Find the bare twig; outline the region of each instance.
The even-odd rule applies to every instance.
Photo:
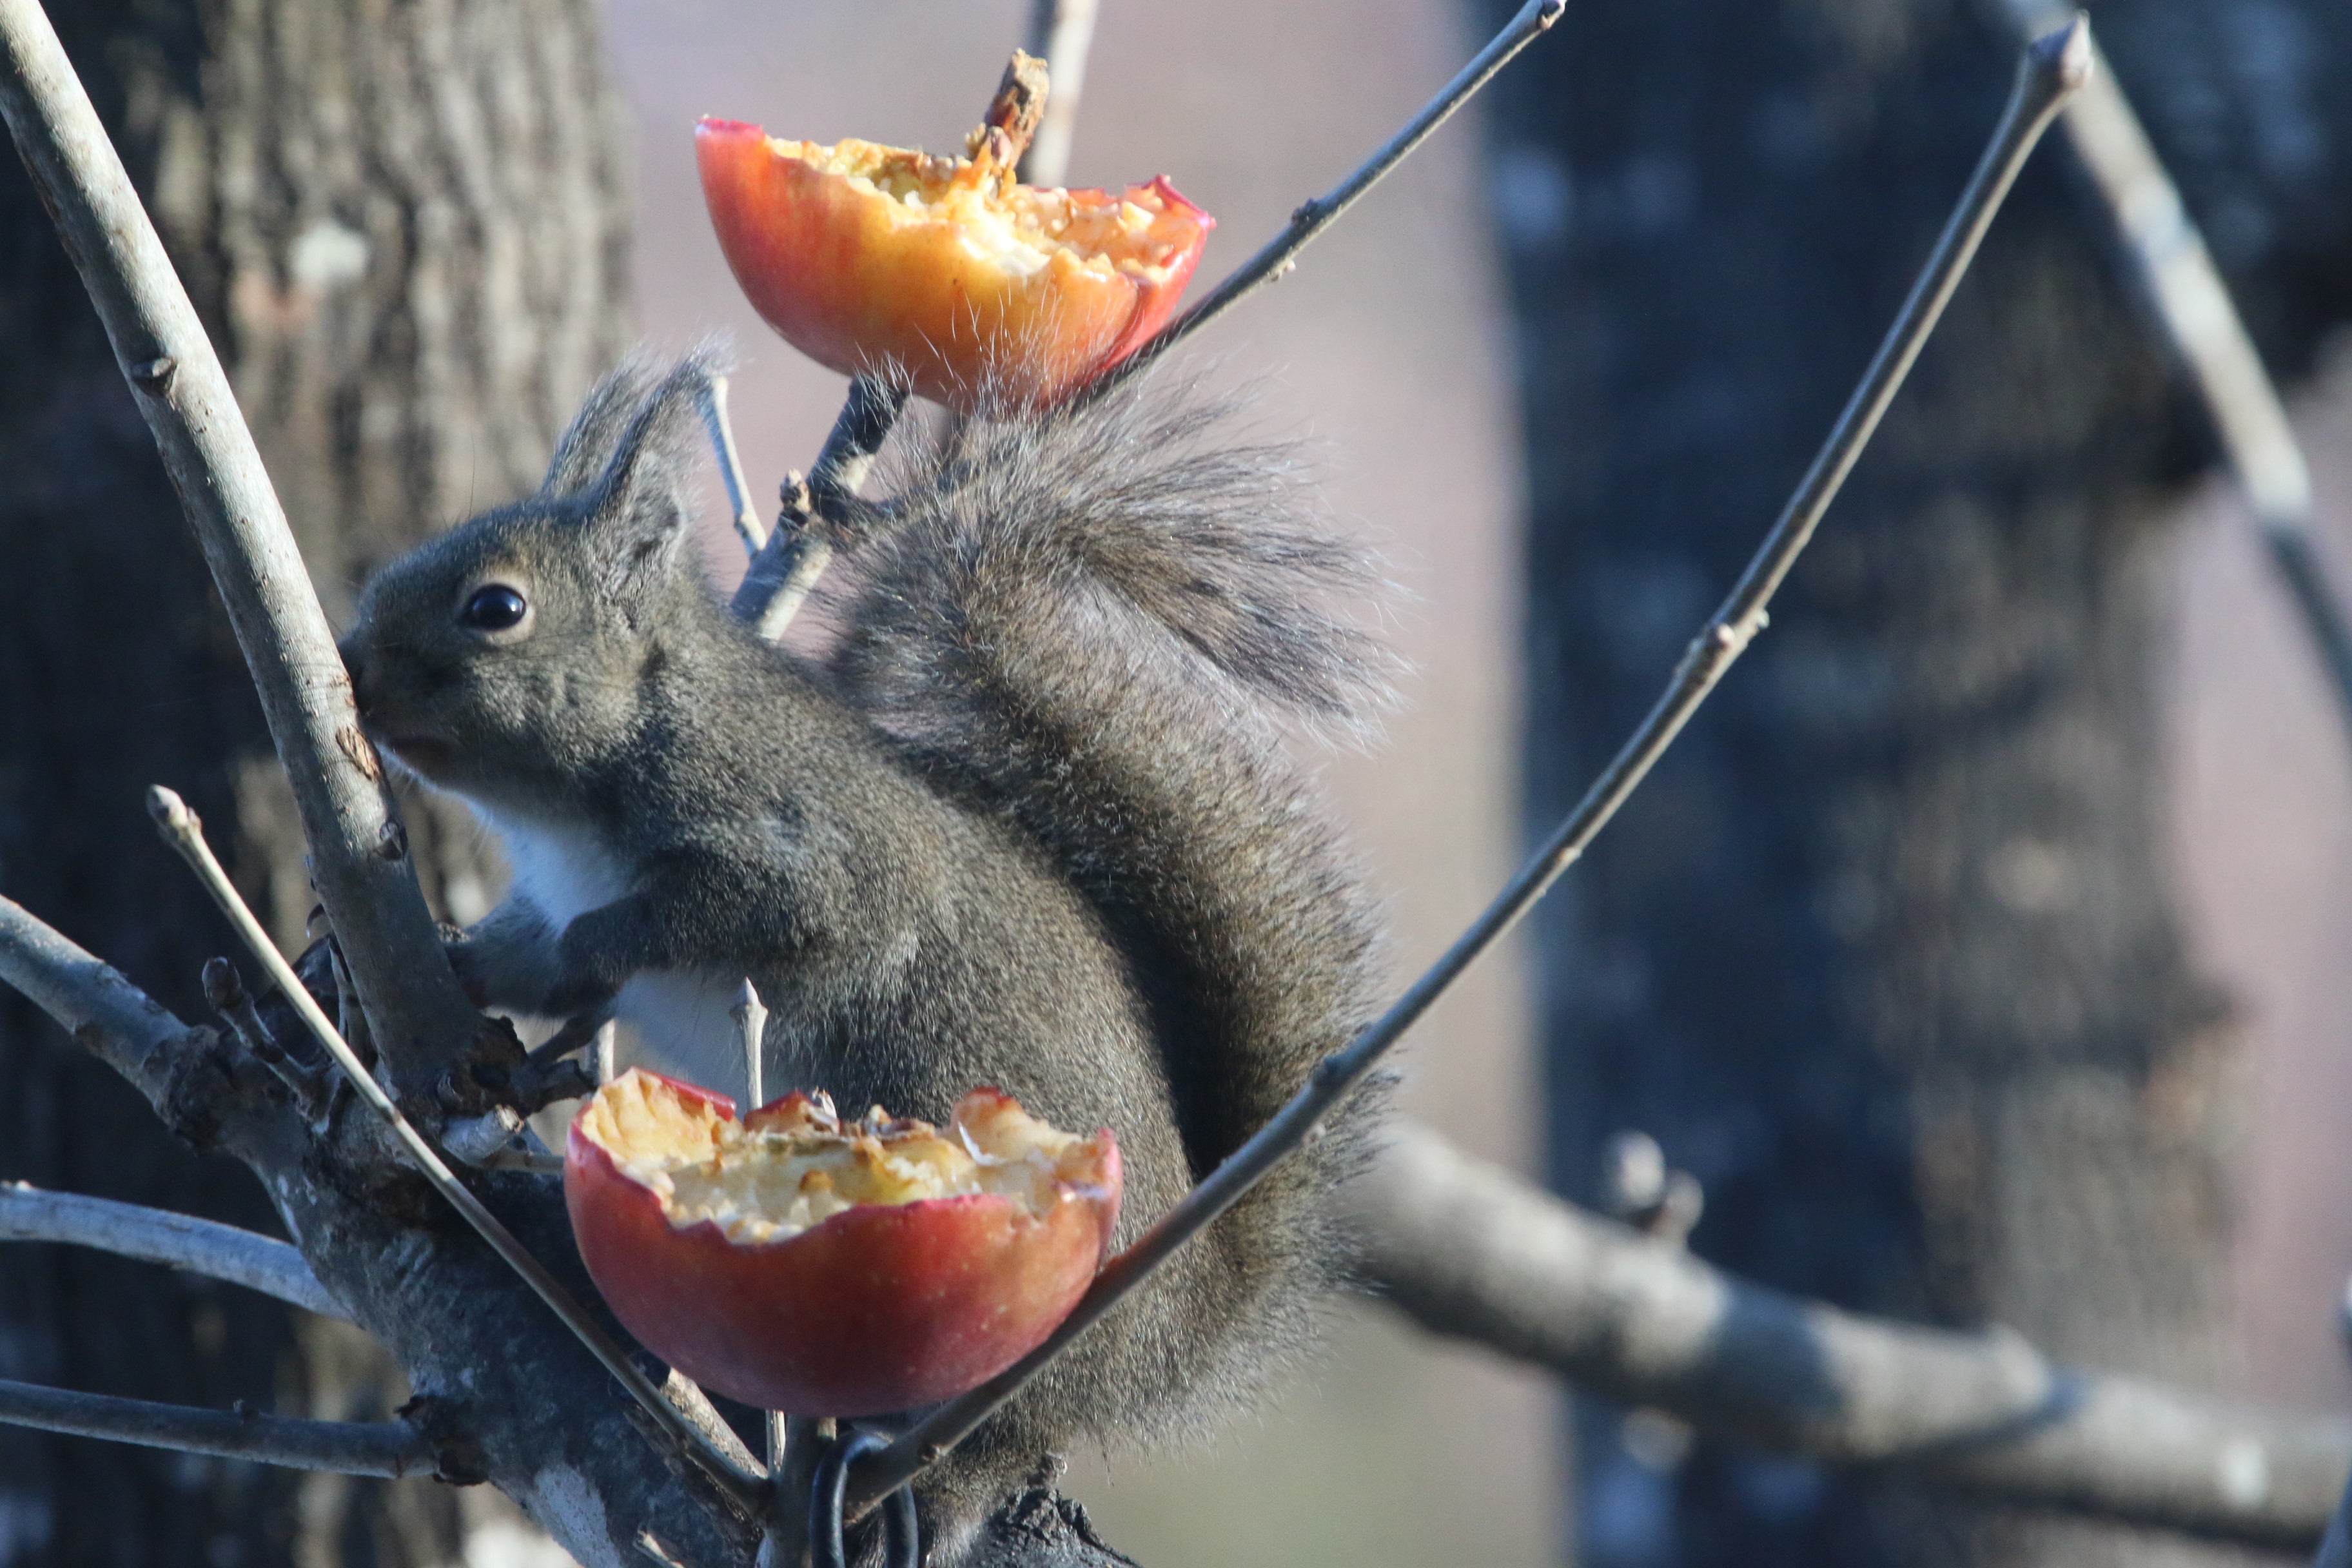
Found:
[[[1738,656],[1764,627],[1768,603],[1811,536],[1896,392],[2025,159],[2090,66],[2088,22],[2079,17],[2068,29],[2030,46],[2021,60],[2012,93],[1984,154],[1911,293],[1820,454],[1726,601],[1689,647],[1661,699],[1567,819],[1448,952],[1379,1019],[1313,1070],[1307,1084],[1247,1142],[1122,1253],[1108,1261],[1072,1314],[1039,1348],[1008,1370],[928,1415],[882,1453],[859,1467],[851,1485],[856,1508],[865,1510],[960,1441],[1178,1247],[1214,1219],[1310,1135],[1318,1121],[1370,1073],[1388,1049],[1471,964],[1517,921],[1613,816]]]
[[[763,1046],[768,1013],[750,978],[744,979],[730,1014],[737,1026],[747,1077],[747,1096],[743,1107],[745,1115],[764,1104]]]
[[[1019,178],[1025,184],[1045,187],[1060,186],[1066,180],[1097,13],[1097,0],[1033,0],[1026,51],[1046,60],[1051,86],[1043,118],[1020,167]]]
[[[903,386],[877,376],[860,375],[852,379],[847,398],[810,475],[786,480],[784,510],[774,531],[750,566],[732,600],[732,613],[771,642],[782,634],[833,557],[831,532],[845,517],[909,395]]]
[[[1585,1213],[1504,1171],[1466,1156],[1428,1130],[1405,1126],[1355,1193],[1370,1282],[1421,1325],[1550,1369],[1603,1396],[1672,1412],[1706,1433],[1841,1464],[1899,1464],[1931,1482],[1990,1498],[2274,1547],[2307,1548],[2319,1531],[2352,1458],[2352,1425],[2252,1412],[2137,1381],[2055,1368],[2013,1332],[1958,1333],[1860,1317],[1729,1278],[1674,1244]]]
[[[247,1048],[273,1072],[287,1088],[304,1119],[316,1124],[331,1102],[331,1079],[315,1065],[296,1062],[272,1037],[234,964],[223,956],[206,961],[201,980],[207,1003],[220,1014]]]
[[[2352,626],[2315,546],[2315,495],[2307,466],[2285,410],[2211,257],[2119,83],[2100,59],[2085,89],[2065,109],[2063,130],[2107,206],[2141,281],[2143,297],[2179,356],[2254,516],[2276,572],[2298,613],[2347,722],[2352,722]],[[2055,0],[2000,0],[2012,23],[2028,31],[2040,31],[2065,11]]]
[[[211,344],[99,119],[37,0],[0,0],[0,110],[99,314],[194,530],[236,636],[295,795],[319,894],[356,966],[358,986],[406,1091],[434,1081],[448,1058],[471,1041],[474,1017],[443,957],[440,939],[419,891],[379,760],[358,727],[351,689],[281,508]]]
[[[435,1474],[438,1464],[432,1442],[424,1432],[405,1420],[369,1423],[327,1422],[208,1409],[62,1390],[12,1381],[0,1381],[0,1423],[73,1435],[311,1470],[383,1478]]]
[[[1098,396],[1264,286],[1288,273],[1299,253],[1395,167],[1563,14],[1568,0],[1528,0],[1508,24],[1435,96],[1397,134],[1322,197],[1308,200],[1295,210],[1286,227],[1182,314],[1087,387],[1081,397]]]
[[[191,1216],[97,1197],[46,1191],[23,1183],[0,1183],[0,1239],[75,1245],[178,1268],[246,1287],[316,1313],[349,1321],[349,1315],[318,1280],[294,1247],[237,1227]]]
[[[216,904],[358,1094],[395,1135],[417,1170],[467,1221],[502,1260],[520,1275],[621,1385],[721,1489],[748,1507],[757,1496],[757,1478],[747,1476],[636,1369],[618,1344],[583,1310],[571,1295],[457,1177],[435,1149],[403,1114],[326,1017],[232,885],[204,839],[200,822],[176,794],[159,786],[151,791],[151,810],[167,841],[185,858]]]
[[[702,414],[726,489],[734,525],[748,555],[756,558],[766,542],[767,531],[753,504],[728,414],[729,377],[714,374],[705,382]]]

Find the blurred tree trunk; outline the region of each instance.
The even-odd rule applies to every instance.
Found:
[[[332,615],[368,566],[429,529],[534,483],[555,430],[625,331],[627,210],[622,147],[593,0],[73,0],[49,6],[220,346]],[[310,901],[288,794],[203,566],[94,317],[14,158],[0,168],[0,887],[195,1019],[197,967],[234,943],[143,819],[142,791],[168,781],[194,801],[283,942],[299,942]],[[455,1494],[428,1483],[363,1483],[0,1429],[0,1563],[149,1568],[449,1562],[458,1547]],[[0,1252],[0,1375],[151,1398],[364,1417],[400,1397],[390,1366],[354,1335],[233,1289],[88,1253],[16,1247]],[[176,1144],[126,1088],[12,997],[0,1006],[0,1175],[271,1227],[268,1204],[242,1169]],[[470,840],[411,808],[428,895],[467,919],[486,901]]]
[[[1647,1131],[1706,1187],[1696,1248],[1742,1273],[1847,1305],[1957,1324],[2008,1323],[2061,1357],[2195,1384],[2226,1383],[2232,1048],[2223,1004],[2185,957],[2163,858],[2159,706],[2168,494],[2201,461],[2203,437],[2108,255],[2107,229],[2055,135],[2021,184],[1886,426],[1775,610],[1775,626],[1543,917],[1554,1175],[1570,1194],[1593,1196],[1601,1142],[1622,1127]],[[1641,713],[1801,474],[1892,316],[2000,110],[2014,51],[1986,13],[1954,0],[1664,0],[1652,5],[1578,7],[1496,89],[1496,205],[1511,248],[1531,479],[1529,802],[1538,821],[1555,820]],[[2094,16],[2283,368],[2352,304],[2352,16],[2335,0],[2117,0]],[[1898,1485],[1685,1440],[1658,1421],[1583,1411],[1580,1531],[1587,1566],[2152,1563],[2202,1551],[1930,1503]]]

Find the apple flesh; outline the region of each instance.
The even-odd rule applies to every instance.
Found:
[[[965,410],[988,398],[1031,405],[1051,403],[1126,357],[1170,319],[1214,224],[1161,177],[1121,193],[1020,186],[979,137],[972,159],[942,157],[850,139],[831,146],[769,138],[758,126],[706,117],[697,127],[697,154],[708,205],[723,252],[755,310],[793,345],[836,372],[895,374],[919,394]]]
[[[574,1119],[567,1142],[564,1194],[580,1251],[594,1283],[623,1324],[655,1354],[706,1387],[753,1406],[814,1415],[856,1416],[891,1413],[946,1398],[993,1375],[1035,1347],[1066,1317],[1099,1267],[1116,1223],[1121,1186],[1119,1154],[1108,1129],[1089,1140],[1053,1129],[992,1088],[965,1095],[946,1130],[875,1110],[845,1123],[822,1096],[788,1095],[738,1121],[731,1100],[635,1068],[601,1089]]]

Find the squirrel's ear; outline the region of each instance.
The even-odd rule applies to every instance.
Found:
[[[587,454],[600,447],[609,455],[583,500],[581,543],[610,595],[626,605],[676,567],[691,526],[687,483],[711,370],[700,354],[680,363],[649,387],[642,366],[625,366],[594,393],[573,425],[584,436],[574,457],[571,437],[560,451],[550,488],[570,461],[583,466]]]

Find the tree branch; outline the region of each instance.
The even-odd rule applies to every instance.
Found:
[[[853,1473],[851,1497],[861,1512],[945,1454],[1181,1246],[1220,1215],[1310,1136],[1319,1121],[1373,1070],[1381,1058],[1474,962],[1515,925],[1615,815],[1732,664],[1764,626],[1769,601],[1805,546],[1903,381],[2028,154],[2088,68],[2088,23],[2079,17],[2070,28],[2030,47],[2021,58],[2014,88],[1985,153],[1911,293],[1814,463],[1717,615],[1693,642],[1661,699],[1567,819],[1457,942],[1378,1021],[1317,1065],[1307,1082],[1272,1119],[1122,1253],[1108,1261],[1071,1314],[1044,1343],[1009,1369],[931,1412]]]
[[[201,1408],[62,1390],[0,1379],[0,1423],[66,1434],[310,1470],[392,1479],[439,1473],[440,1461],[427,1435],[406,1420],[370,1423],[327,1422]]]
[[[101,1060],[154,1099],[165,1089],[173,1057],[194,1032],[107,963],[76,945],[11,900],[0,897],[0,981],[27,997]]]
[[[2347,721],[2352,723],[2352,626],[2315,546],[2315,501],[2308,468],[2280,397],[2200,233],[2118,82],[2101,58],[2090,83],[2063,114],[2066,135],[2112,216],[2142,286],[2141,297],[2173,347],[2212,424],[2224,456],[2253,512],[2278,575],[2297,612]],[[2028,32],[2045,28],[2064,16],[2063,0],[2000,0],[2011,22]]]
[[[753,556],[731,602],[731,613],[772,643],[781,637],[834,558],[833,540],[857,505],[856,495],[909,395],[906,389],[875,375],[854,376],[844,405],[809,476],[789,476],[778,525]]]
[[[348,1321],[349,1315],[320,1285],[298,1250],[290,1245],[234,1226],[152,1208],[91,1196],[47,1191],[16,1181],[0,1184],[0,1239],[75,1245],[178,1268],[246,1287],[315,1313]]]
[[[728,497],[734,526],[748,556],[756,559],[766,541],[767,531],[751,500],[728,412],[729,376],[714,373],[706,380],[700,409]]]
[[[476,1021],[443,957],[440,939],[421,896],[379,760],[359,729],[349,682],[279,503],[216,356],[120,160],[37,0],[0,0],[0,111],[100,316],[198,539],[257,689],[310,844],[311,877],[351,963],[373,1027],[406,1093],[428,1089],[446,1062],[471,1041]]]
[[[1582,1211],[1502,1170],[1469,1157],[1430,1131],[1406,1125],[1356,1191],[1370,1282],[1396,1307],[1431,1331],[1474,1341],[1624,1403],[1664,1409],[1714,1435],[1843,1465],[1898,1464],[1934,1483],[1999,1500],[2271,1547],[2305,1549],[2317,1538],[2352,1461],[2352,1424],[2241,1410],[2147,1383],[2054,1367],[2013,1332],[1960,1333],[1864,1318],[1735,1279],[1675,1246]]]

